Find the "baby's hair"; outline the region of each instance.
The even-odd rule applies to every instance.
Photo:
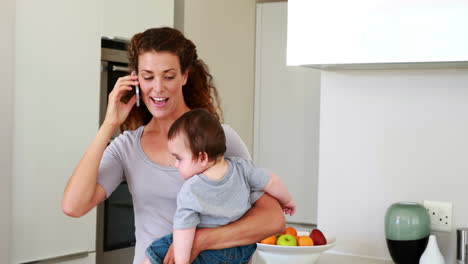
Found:
[[[223,128],[215,115],[205,109],[197,108],[185,113],[176,120],[169,129],[168,136],[169,141],[178,135],[184,135],[186,144],[190,147],[194,159],[198,158],[200,153],[206,152],[210,161],[214,160],[225,153],[226,149],[226,140]]]

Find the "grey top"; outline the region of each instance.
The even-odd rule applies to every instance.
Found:
[[[256,168],[251,160],[234,157],[230,158],[226,158],[228,165],[228,169],[224,177],[219,180],[211,180],[205,175],[201,174],[192,176],[183,185],[177,197],[177,209],[174,218],[174,229],[186,229],[194,227],[215,227],[225,225],[238,219],[246,213],[260,196],[258,192],[264,189],[270,178],[270,173],[264,169]]]
[[[101,160],[99,169],[98,182],[106,191],[107,199],[122,181],[126,180],[132,196],[135,218],[135,231],[136,241],[134,263],[143,263],[144,252],[151,242],[173,231],[173,217],[176,210],[176,197],[184,181],[175,167],[161,165],[154,162],[144,153],[140,141],[144,126],[132,131],[126,131],[115,139],[106,149]],[[227,150],[225,157],[234,156],[251,159],[246,147],[239,135],[229,125],[222,125],[226,136]]]

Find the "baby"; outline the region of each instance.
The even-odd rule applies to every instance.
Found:
[[[275,174],[262,169],[256,168],[252,161],[239,158],[225,158],[226,142],[223,128],[214,115],[203,109],[194,109],[184,114],[174,122],[168,133],[168,147],[170,152],[176,159],[175,167],[186,181],[183,185],[177,197],[177,210],[174,217],[173,233],[153,242],[146,251],[145,263],[162,264],[173,238],[175,262],[177,264],[184,264],[189,263],[191,250],[196,228],[214,227],[223,226],[240,218],[249,210],[255,201],[251,196],[252,192],[261,191],[266,192],[279,200],[286,214],[294,214],[296,205],[282,180]],[[204,251],[191,263],[211,263],[209,259],[214,259],[221,264],[223,259],[228,263],[248,263],[256,248],[255,244],[225,249]],[[227,256],[236,256],[237,258],[227,260]]]

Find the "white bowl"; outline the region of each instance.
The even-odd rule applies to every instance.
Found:
[[[321,254],[327,250],[335,246],[337,240],[333,237],[326,237],[327,241],[327,245],[315,246],[282,246],[265,244],[257,243],[257,249],[253,257],[253,264],[282,264],[286,263],[297,264],[312,264],[316,262]],[[298,236],[309,235],[309,232],[302,232],[298,231]]]

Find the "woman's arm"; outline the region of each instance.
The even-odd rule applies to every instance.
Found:
[[[78,164],[69,180],[65,189],[62,201],[62,209],[65,214],[74,217],[79,217],[85,214],[103,200],[105,200],[106,192],[102,186],[97,183],[98,174],[100,162],[107,145],[115,130],[124,122],[128,115],[136,100],[134,95],[127,103],[121,102],[122,95],[126,92],[132,89],[132,85],[138,84],[137,76],[126,76],[118,79],[112,91],[109,95],[106,117],[95,138]]]
[[[97,135],[78,164],[69,180],[65,189],[62,201],[62,210],[66,215],[74,217],[79,217],[85,214],[105,199],[106,192],[101,185],[97,184],[98,170],[101,159],[108,142],[114,131],[113,129],[103,125],[100,129]]]
[[[285,219],[282,208],[277,200],[267,194],[263,194],[254,204],[252,208],[242,217],[236,221],[224,226],[215,228],[209,228],[197,229],[192,248],[191,260],[194,260],[200,252],[210,249],[221,249],[251,244],[257,242],[264,238],[283,231],[285,227]]]

